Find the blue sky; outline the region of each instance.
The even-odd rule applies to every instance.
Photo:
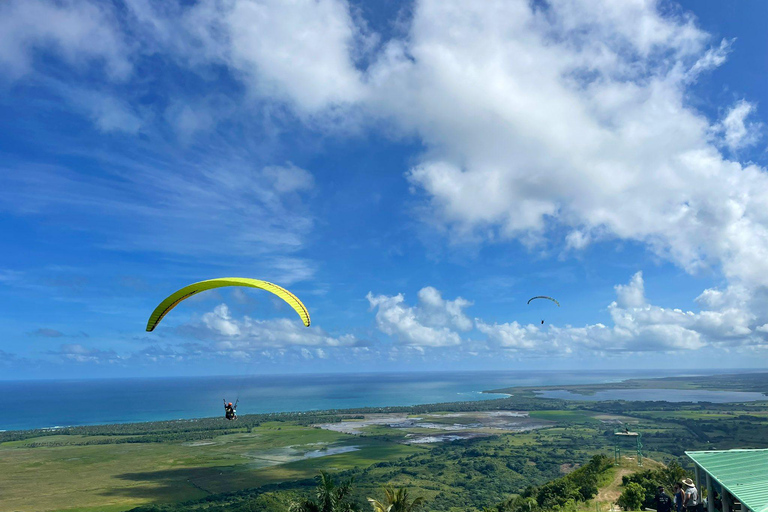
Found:
[[[458,2],[444,0],[364,3],[338,0],[161,2],[134,0],[120,2],[9,0],[0,9],[0,379],[215,374],[468,369],[765,367],[768,354],[768,140],[765,136],[768,67],[765,2],[579,0]],[[143,332],[149,314],[166,295],[191,282],[225,275],[264,278],[289,288],[307,304],[314,323],[307,330],[282,302],[255,290],[223,289],[195,297],[176,308],[152,334]],[[526,306],[529,296],[557,296],[563,307],[542,301]]]

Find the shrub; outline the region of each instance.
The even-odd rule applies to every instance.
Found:
[[[640,510],[643,504],[645,494],[645,490],[639,483],[629,482],[617,501],[619,506],[624,510]]]

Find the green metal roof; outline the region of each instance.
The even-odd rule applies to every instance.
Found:
[[[768,449],[758,449],[750,450],[745,449],[741,450],[711,451],[699,451],[685,452],[691,459],[708,473],[746,507],[755,512],[768,512]]]

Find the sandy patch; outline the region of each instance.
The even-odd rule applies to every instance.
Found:
[[[426,414],[421,417],[408,417],[406,413],[366,415],[362,420],[348,420],[332,423],[314,425],[328,430],[355,435],[364,434],[363,429],[368,426],[379,425],[406,431],[418,429],[432,429],[446,432],[440,434],[428,435],[421,432],[411,432],[406,435],[408,443],[430,443],[456,440],[497,434],[501,431],[508,432],[523,432],[551,426],[553,422],[530,418],[527,412],[521,411],[480,411],[442,414]],[[451,422],[444,421],[449,418],[455,420]]]

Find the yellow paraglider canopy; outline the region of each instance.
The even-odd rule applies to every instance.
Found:
[[[198,282],[185,287],[175,292],[160,303],[152,313],[147,324],[146,331],[152,332],[166,314],[182,301],[200,292],[216,288],[232,286],[240,286],[257,288],[265,290],[274,294],[286,301],[300,316],[305,326],[310,327],[310,318],[308,310],[298,298],[286,289],[269,282],[255,279],[231,277],[232,278],[219,278]]]

